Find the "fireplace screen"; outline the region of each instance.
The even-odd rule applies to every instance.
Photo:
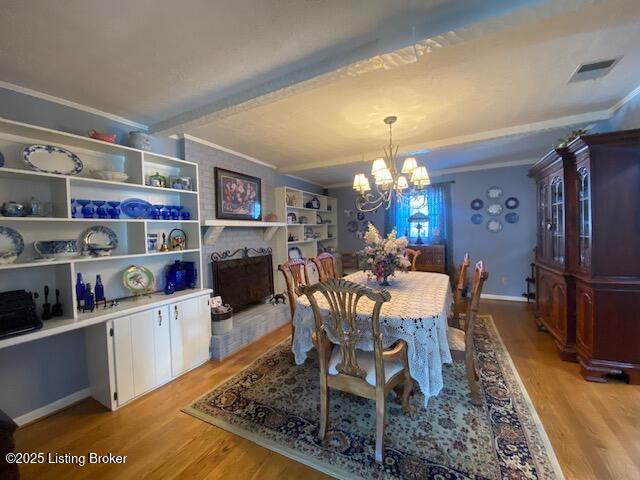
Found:
[[[220,295],[224,303],[229,304],[236,313],[247,308],[251,305],[261,303],[273,295],[274,291],[272,258],[271,249],[251,249],[246,248],[233,251],[215,252],[211,255],[212,263],[213,285],[214,295]],[[249,256],[252,252],[255,256]]]

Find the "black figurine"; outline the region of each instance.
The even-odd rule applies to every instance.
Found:
[[[285,298],[284,294],[274,294],[270,300],[270,304],[271,302],[274,306],[275,305],[279,304],[279,301],[282,300],[282,304],[286,304],[286,296]]]
[[[60,302],[60,290],[56,288],[55,292],[56,296],[56,302],[53,306],[52,308],[51,315],[54,317],[59,317],[63,315],[63,311],[62,306]]]
[[[42,320],[47,320],[51,318],[52,318],[51,307],[51,306],[48,301],[49,290],[49,286],[45,286],[44,289],[44,300],[43,309]]]

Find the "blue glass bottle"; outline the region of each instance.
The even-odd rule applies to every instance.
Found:
[[[104,287],[101,279],[101,275],[99,273],[97,276],[96,274],[95,295],[95,299],[96,303],[105,300],[104,291]]]
[[[95,307],[95,298],[93,293],[91,290],[91,285],[90,283],[86,283],[85,287],[83,311],[93,311]]]
[[[77,310],[81,310],[84,306],[85,287],[83,281],[81,273],[77,273],[77,280],[75,288],[76,293],[77,305]]]

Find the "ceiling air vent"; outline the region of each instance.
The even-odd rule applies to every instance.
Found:
[[[622,57],[612,59],[600,60],[588,63],[581,64],[575,71],[570,78],[569,83],[595,79],[605,76],[620,60]]]

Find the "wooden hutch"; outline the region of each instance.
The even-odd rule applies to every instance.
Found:
[[[538,201],[538,220],[536,258],[536,322],[552,334],[563,359],[579,361],[584,379],[605,382],[608,374],[625,374],[631,383],[640,383],[640,241],[640,130],[581,136],[570,143],[567,148],[552,150],[529,171],[536,181]]]
[[[428,245],[422,244],[420,245],[409,245],[408,248],[420,251],[420,255],[416,258],[416,270],[418,271],[442,273],[446,273],[446,269],[445,246],[440,244],[430,244]]]

